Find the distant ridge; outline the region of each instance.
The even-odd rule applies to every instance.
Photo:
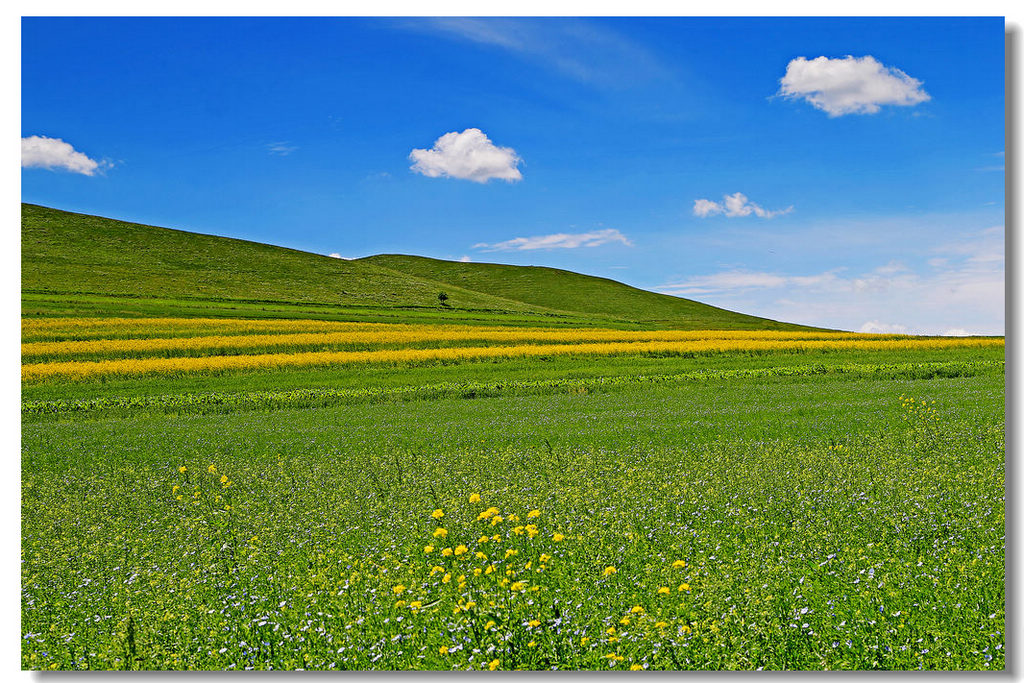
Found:
[[[694,329],[810,329],[720,309],[693,301],[642,290],[610,280],[551,268],[453,262],[415,256],[387,255],[345,260],[254,242],[137,224],[28,204],[22,204],[22,294],[25,313],[47,314],[93,307],[98,313],[160,314],[161,304],[169,307],[166,315],[194,309],[198,315],[205,310],[200,302],[211,302],[209,314],[230,310],[230,315],[265,314],[269,309],[287,317],[330,314],[332,310],[379,312],[396,321],[417,316],[451,322],[514,319],[517,324],[576,324]],[[448,296],[447,306],[441,306],[437,296],[442,289]]]

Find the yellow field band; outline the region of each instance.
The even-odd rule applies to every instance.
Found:
[[[441,341],[445,342],[490,341],[510,343],[523,342],[552,342],[571,343],[629,341],[689,341],[719,339],[783,339],[788,340],[811,339],[898,339],[907,337],[896,335],[867,335],[856,333],[743,331],[647,331],[588,328],[580,329],[458,327],[390,325],[383,328],[291,334],[229,335],[159,338],[78,340],[24,343],[21,347],[23,357],[62,356],[84,354],[156,353],[166,351],[186,351],[255,349],[279,346],[328,346],[344,344],[402,344]]]
[[[593,343],[516,345],[512,346],[374,350],[370,351],[338,351],[172,358],[156,358],[55,362],[22,365],[22,379],[27,381],[58,377],[71,379],[115,375],[179,374],[186,373],[365,363],[398,363],[502,357],[507,358],[555,355],[606,355],[660,353],[678,354],[695,353],[795,351],[855,349],[860,350],[885,350],[926,349],[1004,346],[1003,338],[951,338],[901,339],[780,340],[756,339]]]

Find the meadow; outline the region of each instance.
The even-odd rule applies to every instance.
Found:
[[[539,324],[524,308],[519,319],[476,313],[473,325],[450,313],[404,325],[387,322],[386,312],[344,320],[223,316],[211,306],[199,317],[83,315],[26,315],[22,332],[22,664],[25,669],[311,669],[595,669],[869,669],[1002,670],[1005,666],[1004,346],[1002,338],[923,338],[796,329],[659,329],[657,325]]]

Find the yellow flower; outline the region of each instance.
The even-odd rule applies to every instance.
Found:
[[[660,594],[670,594],[670,590],[667,586],[663,586],[658,589],[657,593]]]
[[[512,529],[512,531],[517,535],[522,535],[524,532],[525,527],[523,526],[517,526]]]
[[[451,574],[450,573],[446,573],[442,579],[442,583],[446,584],[450,582],[451,578]]]
[[[442,555],[446,557],[452,556],[453,552],[451,548],[444,548],[442,551]]]
[[[485,626],[485,630],[489,630],[495,627],[496,623],[492,620],[487,622]]]
[[[468,601],[470,602],[465,603],[465,609],[470,609],[476,606],[477,603],[473,601]]]
[[[224,483],[228,481],[228,477],[226,475],[222,475],[222,476],[220,479],[221,483]]]
[[[582,637],[581,640],[581,645],[586,645],[590,642],[590,638],[588,637]]]
[[[182,495],[177,495],[174,499],[179,501],[182,500]]]
[[[411,609],[416,610],[422,607],[422,602],[420,601],[413,601],[409,603],[409,605]]]
[[[512,591],[522,591],[525,587],[525,583],[517,581],[513,583],[508,587]]]
[[[539,534],[538,526],[531,524],[525,527],[529,538],[533,538]]]
[[[559,533],[554,533],[553,537],[553,541],[556,542],[561,542],[565,537],[563,534]]]
[[[426,545],[428,546],[424,546],[424,553],[428,554],[434,551],[435,547],[431,545]]]
[[[481,502],[481,498],[479,494],[477,493],[472,493],[469,497],[469,502],[472,503],[477,503]]]
[[[439,649],[439,654],[445,655],[444,654],[449,654],[449,650],[448,646],[441,645]]]
[[[629,625],[631,622],[630,618],[627,616],[620,619],[619,623],[622,625]]]
[[[540,626],[541,622],[535,619],[528,622],[528,626],[531,627],[536,627]]]
[[[398,608],[404,607],[407,603],[403,600],[399,600],[395,602],[395,607]]]
[[[678,591],[682,592],[683,591],[688,591],[690,590],[690,586],[689,584],[684,582],[684,583],[680,584]]]
[[[526,645],[529,647],[535,647],[537,643],[535,643],[537,642],[532,640]]]
[[[435,519],[439,519],[443,517],[444,516],[444,512],[440,509],[436,509],[431,513],[431,517]]]
[[[645,612],[644,608],[641,606],[637,605],[633,607],[632,607],[630,611],[632,613],[637,614],[641,614]]]
[[[491,525],[494,526],[502,522],[504,518],[500,515],[495,515],[495,516],[491,518]]]
[[[502,540],[500,534],[496,534],[491,537],[491,540],[495,542],[499,542]]]
[[[644,670],[644,666],[639,664],[635,664],[631,665],[630,670],[635,671]]]
[[[493,659],[489,664],[489,670],[493,671],[500,667],[500,660],[498,659]]]
[[[659,621],[655,623],[655,627],[661,629],[659,628],[664,628],[668,626],[667,622],[663,621]]]
[[[460,556],[468,551],[467,546],[463,545],[458,545],[454,551],[455,556]]]
[[[539,510],[535,509],[527,513],[527,517],[532,519],[533,518],[537,517],[541,514]]]
[[[178,469],[179,473],[184,473],[187,471],[187,467],[185,466],[180,466]]]
[[[615,627],[611,625],[605,632],[609,635],[613,635],[616,631]]]
[[[439,566],[433,566],[430,573],[430,576],[432,576],[436,573],[444,572],[444,568]]]
[[[497,507],[490,507],[484,511],[479,514],[477,520],[479,521],[489,519],[494,516],[498,514],[499,511]]]
[[[539,559],[540,562],[543,563],[549,562],[552,556],[545,553],[542,553]]]
[[[176,494],[177,492],[180,488],[178,485],[174,485],[172,488],[172,494]]]
[[[392,590],[396,595],[402,593],[406,590],[406,586],[402,585],[403,584],[399,584],[394,586]]]
[[[504,558],[507,559],[518,554],[518,551],[514,549],[507,549]]]
[[[489,541],[489,537],[485,535],[483,535],[478,539],[478,543],[483,544],[487,543]]]
[[[483,571],[479,568],[474,568],[473,571],[473,575],[475,576],[479,576],[482,572]]]
[[[208,472],[214,475],[217,471],[216,466],[211,464],[208,468]]]
[[[494,572],[494,568],[493,565],[488,565],[485,571],[485,575],[489,575]]]
[[[477,551],[474,556],[478,559],[487,559],[487,557],[483,552]]]
[[[608,566],[604,569],[603,574],[605,576],[609,576],[617,573],[617,569],[613,566]]]
[[[448,531],[442,527],[438,527],[433,533],[433,537],[438,538],[446,538]]]

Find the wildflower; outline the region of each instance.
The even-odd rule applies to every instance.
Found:
[[[435,519],[439,519],[443,517],[444,516],[444,512],[440,509],[436,509],[431,513],[431,517]]]
[[[676,560],[672,565],[673,568],[685,568],[687,563],[683,560]]]
[[[432,576],[436,573],[444,572],[444,568],[439,566],[433,566],[430,573],[430,576]]]
[[[465,604],[464,608],[468,610],[476,606],[477,603],[474,601],[470,601],[466,603]]]
[[[497,669],[500,665],[500,660],[498,659],[493,659],[489,664],[489,670],[493,671]]]
[[[644,670],[645,666],[638,664],[635,664],[631,665],[630,670],[635,671]]]
[[[438,527],[433,533],[433,537],[438,538],[445,538],[448,533],[446,529],[442,527]]]
[[[609,635],[613,635],[617,632],[614,626],[610,626],[605,632]]]
[[[496,534],[491,537],[491,540],[495,542],[499,542],[502,540],[500,534]]]
[[[406,606],[406,602],[403,600],[400,600],[396,601],[395,606],[396,608],[400,608]]]
[[[525,527],[523,526],[517,526],[511,529],[516,535],[521,535],[524,533]]]
[[[482,559],[486,560],[487,558],[486,554],[480,551],[475,552],[475,557],[478,559]]]
[[[491,518],[498,514],[499,511],[497,507],[489,507],[488,509],[480,513],[477,518],[478,521],[486,520]]]
[[[663,586],[658,589],[657,593],[660,594],[670,594],[670,590],[667,586]]]
[[[630,612],[636,614],[641,614],[645,612],[644,608],[642,606],[636,605],[635,606],[631,608]]]
[[[536,641],[531,640],[527,645],[529,647],[534,647],[537,645]]]
[[[463,545],[458,545],[454,551],[455,556],[460,556],[468,551],[467,546]]]
[[[450,573],[446,573],[442,579],[442,583],[447,584],[451,581],[451,575]]]
[[[605,576],[609,576],[617,573],[617,569],[613,566],[608,566],[604,569],[603,574]]]
[[[655,627],[660,629],[664,628],[668,626],[667,622],[663,621],[659,621],[655,623]]]
[[[551,560],[552,556],[545,553],[542,553],[539,559],[540,563],[545,563]]]
[[[491,620],[487,622],[485,626],[485,630],[490,630],[495,627],[496,623],[492,620]]]
[[[473,571],[473,575],[476,576],[480,576],[480,575],[482,572],[483,571],[479,568],[474,568]]]
[[[689,584],[684,582],[678,587],[678,591],[682,592],[685,591],[690,591],[690,586]]]
[[[525,527],[529,538],[533,538],[539,534],[538,526],[531,524]]]
[[[422,606],[422,602],[420,601],[412,601],[409,605],[411,609],[416,610],[420,609]]]
[[[556,542],[561,542],[565,537],[563,534],[559,533],[554,533],[553,537],[553,541]]]
[[[538,620],[534,619],[529,621],[528,624],[529,627],[536,627],[540,626],[541,622]]]
[[[486,544],[490,539],[487,535],[483,535],[478,539],[478,543],[482,544]]]
[[[424,554],[428,554],[434,551],[435,547],[431,545],[427,545],[425,546],[424,547]]]
[[[406,586],[402,585],[403,584],[399,584],[394,586],[392,590],[396,595],[402,593],[406,590]]]
[[[541,514],[539,510],[535,509],[527,513],[527,518],[531,519],[537,517]]]
[[[582,637],[581,640],[581,645],[586,645],[590,642],[590,638],[588,637]]]
[[[449,650],[448,646],[441,645],[439,649],[439,654],[440,654],[444,655],[449,653]]]
[[[629,625],[631,622],[630,618],[627,616],[620,619],[619,623],[622,625]]]
[[[208,472],[211,474],[216,474],[217,470],[215,465],[211,464],[208,468]]]
[[[477,493],[472,493],[469,497],[469,502],[472,503],[477,503],[481,502],[481,498],[479,494]]]
[[[222,483],[226,483],[228,480],[228,479],[227,475],[222,475],[220,479],[221,484]]]
[[[185,466],[180,466],[178,469],[179,473],[183,473],[187,472],[187,467]]]
[[[177,492],[180,488],[178,485],[174,485],[172,488],[172,494],[176,494]]]
[[[518,551],[514,549],[507,549],[505,555],[505,559],[507,559],[518,554]]]
[[[525,583],[518,581],[513,583],[508,587],[512,591],[522,591],[525,587]]]
[[[454,551],[450,548],[444,548],[442,551],[442,555],[446,557],[448,557],[452,556],[453,552]]]
[[[491,518],[491,525],[494,526],[504,521],[502,516],[498,515],[495,515],[495,516]]]

